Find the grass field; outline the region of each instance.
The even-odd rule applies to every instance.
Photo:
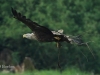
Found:
[[[31,72],[17,73],[16,74],[10,73],[0,73],[0,75],[92,75],[90,73],[84,72],[79,71],[81,70],[75,69],[68,69],[64,70],[61,74],[59,71],[55,70],[44,70]]]

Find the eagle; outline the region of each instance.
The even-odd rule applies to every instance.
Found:
[[[60,44],[60,42],[64,42],[64,41],[71,44],[73,42],[78,43],[76,44],[83,43],[78,39],[69,37],[69,36],[63,34],[63,30],[62,29],[57,31],[52,31],[46,27],[44,26],[39,25],[38,23],[34,22],[31,20],[26,18],[26,16],[24,16],[20,13],[15,10],[16,9],[11,8],[12,13],[15,19],[19,20],[20,21],[29,27],[32,31],[32,33],[28,33],[23,35],[23,37],[28,39],[40,41],[38,42],[56,42],[57,43],[57,47],[58,47],[62,46]]]
[[[44,26],[42,26],[35,22],[31,20],[26,18],[26,16],[23,16],[19,11],[18,13],[15,9],[11,8],[12,13],[15,19],[19,20],[20,21],[29,27],[32,31],[32,33],[27,33],[23,35],[23,37],[28,39],[40,41],[38,42],[56,42],[57,44],[57,48],[60,48],[61,46],[61,42],[66,42],[70,44],[73,44],[74,43],[81,46],[84,45],[86,45],[89,49],[91,51],[88,45],[89,42],[83,42],[83,41],[80,37],[82,36],[78,35],[79,36],[66,35],[64,34],[62,29],[61,29],[57,31],[53,31]],[[59,61],[58,60],[58,65],[60,68],[59,64]],[[95,55],[91,52],[93,56]],[[59,59],[59,55],[58,54],[58,59]]]

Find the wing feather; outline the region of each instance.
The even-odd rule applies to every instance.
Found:
[[[47,28],[43,26],[41,26],[35,22],[31,21],[30,19],[26,19],[26,16],[23,16],[23,15],[12,8],[11,8],[13,16],[14,14],[14,18],[15,18],[20,21],[27,25],[32,31],[36,31],[35,32],[39,30],[40,31],[46,34],[53,35],[53,33]]]
[[[41,26],[35,22],[31,21],[31,20],[26,18],[26,16],[24,16],[20,13],[15,10],[16,9],[11,8],[12,12],[13,16],[14,14],[14,18],[16,18],[18,20],[22,22],[30,28],[34,33],[40,42],[41,41],[51,41],[52,40],[54,35],[53,34],[49,29],[43,26]]]

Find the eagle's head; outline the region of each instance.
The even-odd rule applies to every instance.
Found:
[[[24,34],[23,37],[23,38],[32,39],[36,40],[36,38],[34,34],[35,33],[26,33],[28,34]]]

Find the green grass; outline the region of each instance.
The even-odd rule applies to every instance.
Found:
[[[7,74],[9,73],[0,73],[0,75],[90,75],[90,73],[79,71],[81,70],[71,68],[69,69],[64,70],[61,74],[59,71],[55,70],[44,70],[31,72],[17,73],[15,74],[11,73]]]

